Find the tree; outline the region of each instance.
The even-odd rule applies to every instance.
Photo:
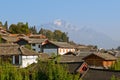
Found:
[[[3,27],[8,31],[8,22],[6,21]]]
[[[15,24],[11,24],[9,30],[11,33],[16,34],[29,34],[30,32],[28,27],[28,23],[25,24],[21,22],[20,21],[17,25]]]
[[[20,29],[18,28],[16,24],[11,24],[9,28],[9,31],[14,34],[19,33],[20,33]]]
[[[2,36],[0,34],[0,43],[2,43],[2,38],[1,40]]]
[[[120,70],[120,59],[118,60],[117,61],[117,62],[110,67],[110,69],[115,70]]]
[[[50,40],[54,39],[53,38],[53,32],[50,30],[46,30],[46,37]]]
[[[64,31],[61,36],[62,41],[67,42],[69,41],[66,33]]]
[[[29,29],[32,34],[37,34],[36,26],[32,26],[34,27],[30,27]]]
[[[39,34],[43,34],[44,36],[45,31],[42,27],[39,32]]]
[[[62,32],[59,30],[55,30],[54,33],[54,39],[58,41],[62,41],[61,36],[62,36]]]
[[[30,33],[27,22],[26,24],[22,24],[20,27],[20,30],[21,34],[29,34]]]
[[[1,20],[0,23],[0,27],[2,27],[3,26]]]

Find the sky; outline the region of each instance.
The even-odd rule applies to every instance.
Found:
[[[112,39],[120,41],[120,36],[119,38],[120,30],[120,0],[0,0],[0,21],[2,21],[3,23],[7,20],[9,25],[14,23],[15,24],[19,22],[28,22],[30,26],[37,25],[35,26],[39,26],[42,24],[47,23],[53,21],[57,19],[61,19],[71,23],[78,27],[81,27],[86,26],[90,27],[111,37]]]

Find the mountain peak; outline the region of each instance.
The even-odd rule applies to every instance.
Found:
[[[83,28],[77,27],[74,25],[68,22],[61,19],[57,19],[53,21],[43,25],[45,29],[48,29],[53,31],[56,30],[60,30],[64,32],[67,32],[70,39],[71,40],[77,43],[81,44],[92,45],[96,45],[101,48],[116,48],[118,44],[119,43],[113,40],[108,36],[102,33],[95,30],[91,27],[87,26],[81,27]]]

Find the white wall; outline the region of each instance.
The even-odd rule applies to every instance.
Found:
[[[37,60],[38,56],[22,56],[22,63],[21,67],[23,68],[28,66],[29,65],[33,63],[37,63]]]
[[[63,55],[68,52],[75,52],[75,49],[73,48],[59,48],[58,50],[58,54]]]

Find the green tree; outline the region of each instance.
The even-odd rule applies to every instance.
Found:
[[[20,30],[21,34],[29,34],[30,32],[27,24],[24,24],[20,26]]]
[[[2,36],[0,34],[0,43],[2,43]]]
[[[3,25],[1,21],[0,22],[0,27],[4,26]]]
[[[120,80],[120,79],[116,77],[113,75],[110,80]]]
[[[8,22],[6,21],[3,27],[8,31]]]
[[[50,40],[54,39],[53,38],[53,32],[50,30],[46,30],[46,37]]]
[[[29,34],[30,32],[28,27],[28,23],[25,24],[21,22],[20,21],[17,25],[15,24],[11,24],[9,28],[9,30],[11,33],[18,34]]]
[[[14,34],[19,33],[20,33],[20,29],[18,28],[16,24],[11,24],[9,28],[9,31]]]
[[[64,31],[61,36],[62,41],[67,42],[69,42],[67,35]]]
[[[45,33],[45,29],[41,28],[39,32],[39,34],[43,34],[44,36]]]
[[[115,70],[120,70],[120,58],[116,63],[111,66],[110,69]]]
[[[36,26],[31,27],[30,28],[29,27],[30,33],[35,34],[37,34]]]
[[[61,36],[62,36],[62,32],[59,30],[55,30],[54,33],[54,39],[58,41],[62,41]]]

